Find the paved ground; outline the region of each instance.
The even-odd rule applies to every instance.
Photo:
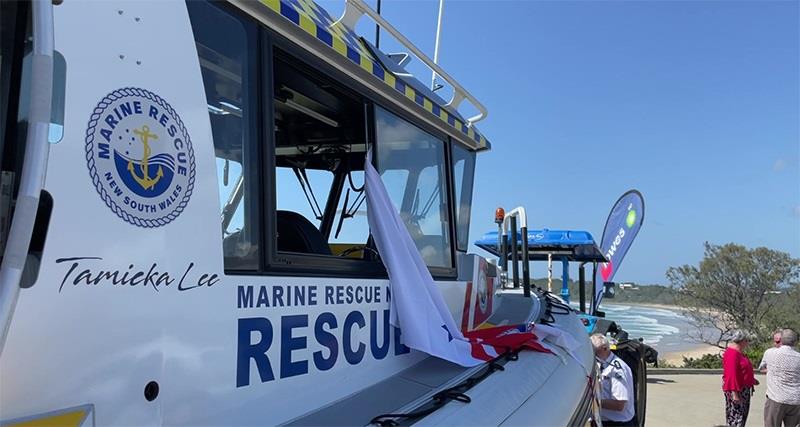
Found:
[[[724,409],[724,399],[721,389],[721,375],[715,374],[674,374],[670,375],[655,373],[648,373],[648,396],[646,420],[646,427],[696,426],[700,427],[725,426]],[[751,426],[763,426],[763,408],[765,401],[765,379],[762,375],[756,378],[763,384],[756,387],[747,424]]]

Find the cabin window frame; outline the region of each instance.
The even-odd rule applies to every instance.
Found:
[[[226,275],[259,275],[264,269],[265,239],[263,199],[262,190],[264,184],[263,175],[260,171],[263,148],[270,141],[264,139],[261,128],[263,115],[265,111],[263,97],[252,95],[262,93],[265,87],[263,60],[260,52],[263,48],[263,26],[255,19],[227,2],[204,1],[206,6],[216,9],[239,23],[244,34],[246,55],[242,59],[242,86],[252,89],[241,107],[247,111],[247,120],[243,119],[242,127],[243,133],[242,151],[246,156],[241,166],[247,187],[256,187],[245,189],[244,197],[251,199],[242,208],[245,212],[243,225],[252,228],[252,237],[251,242],[257,245],[253,259],[249,260],[254,265],[239,268],[226,266],[223,243],[224,237],[223,230],[220,230],[221,236],[220,245],[223,267]],[[197,42],[187,4],[187,12],[192,30],[192,38],[193,44]],[[201,68],[201,78],[205,84],[205,77]],[[209,116],[209,127],[214,128]],[[208,98],[203,86],[204,99]],[[214,146],[212,129],[212,148]],[[197,56],[199,61],[200,55],[198,51]],[[218,173],[216,166],[214,172]]]
[[[455,245],[458,252],[468,253],[469,245],[469,229],[471,225],[471,206],[474,199],[475,179],[475,174],[477,167],[477,152],[469,149],[463,145],[459,146],[458,142],[451,142],[450,146],[451,154],[451,164],[450,164],[452,184],[451,188],[454,217],[455,239],[456,237]],[[456,164],[457,160],[455,152],[459,149],[466,151],[471,158],[465,161],[471,162],[472,169],[469,190],[469,209],[466,209],[465,216],[463,219],[459,217],[460,205],[456,203]],[[463,199],[464,185],[467,172],[465,162],[465,169],[461,178],[462,182],[461,195],[459,196]],[[462,243],[462,231],[464,240]]]
[[[5,151],[9,149],[7,144],[12,144],[16,142],[18,137],[17,121],[21,96],[26,96],[20,92],[21,87],[26,36],[30,29],[29,6],[24,2],[4,4],[6,8],[12,8],[11,15],[4,16],[4,21],[11,21],[13,35],[9,38],[1,41],[8,49],[3,53],[7,56],[10,52],[10,57],[3,58],[4,65],[0,71],[0,84],[4,85],[0,89],[0,95],[4,95],[0,99],[0,111],[4,113],[0,119],[0,167],[4,158]]]
[[[444,149],[445,186],[449,240],[450,267],[429,266],[429,271],[436,280],[454,280],[457,276],[457,254],[458,250],[452,146],[459,143],[444,132],[415,117],[413,113],[385,101],[365,85],[358,82],[346,73],[301,48],[264,23],[233,6],[209,1],[222,11],[241,21],[246,30],[249,43],[257,47],[247,54],[246,66],[250,75],[248,83],[259,96],[251,96],[246,105],[253,111],[246,125],[249,135],[243,148],[249,150],[253,164],[249,165],[253,174],[250,178],[253,186],[257,186],[252,196],[251,208],[256,215],[253,219],[257,228],[257,269],[225,269],[226,275],[249,276],[317,277],[344,278],[388,278],[386,270],[381,262],[321,255],[284,252],[277,252],[276,228],[277,192],[274,123],[274,86],[275,82],[274,65],[277,50],[293,65],[298,65],[304,70],[311,70],[312,76],[329,82],[342,92],[355,96],[363,106],[365,127],[364,134],[366,144],[374,149],[379,143],[376,139],[375,107],[378,106],[441,141]],[[378,169],[377,158],[374,154],[373,165]],[[247,27],[254,27],[252,31],[247,31]]]
[[[453,191],[452,162],[451,149],[452,141],[450,137],[429,127],[421,126],[419,122],[413,121],[408,113],[395,108],[391,108],[381,103],[373,103],[372,110],[373,117],[371,122],[373,127],[373,132],[376,132],[375,107],[378,107],[393,115],[414,127],[431,136],[442,143],[444,164],[444,196],[448,205],[447,214],[448,225],[447,229],[449,242],[449,252],[450,266],[427,266],[434,278],[453,279],[457,276],[456,244],[455,239],[456,237],[454,225],[455,217]],[[378,171],[381,171],[378,156],[373,153],[373,163]],[[381,142],[376,140],[377,135],[373,133],[376,148]]]
[[[306,69],[311,69],[316,76],[328,81],[344,92],[359,97],[365,109],[366,144],[374,148],[380,143],[376,139],[375,107],[378,106],[443,142],[444,148],[446,195],[448,203],[448,228],[450,243],[450,267],[427,266],[433,277],[438,280],[453,280],[457,277],[456,258],[456,244],[451,151],[452,138],[427,124],[413,118],[412,114],[380,100],[366,87],[341,70],[333,67],[323,60],[303,50],[267,26],[261,26],[268,41],[263,43],[265,55],[271,53],[274,58],[276,48],[295,63]],[[265,181],[273,183],[264,187],[266,205],[264,210],[269,220],[265,221],[266,257],[265,263],[267,275],[358,278],[388,278],[387,273],[382,263],[377,261],[357,260],[310,254],[278,252],[276,239],[272,238],[276,230],[275,215],[277,201],[275,195],[275,142],[273,136],[264,135],[270,139],[264,148]],[[274,120],[273,95],[274,75],[270,75],[270,81],[264,84],[266,91],[264,97],[270,103],[262,117],[270,123]],[[373,166],[379,169],[377,156],[373,155]],[[272,134],[272,127],[262,126],[265,132]]]
[[[5,47],[2,70],[0,68],[0,96],[0,111],[3,115],[0,119],[0,171],[13,173],[13,177],[7,174],[2,184],[12,186],[7,205],[0,205],[1,214],[6,222],[0,221],[0,227],[4,226],[9,227],[0,231],[0,259],[2,259],[13,213],[13,203],[17,196],[22,168],[26,150],[25,139],[28,127],[27,117],[20,117],[20,106],[28,95],[21,90],[25,72],[24,62],[26,53],[26,42],[32,28],[30,4],[21,2],[4,4],[3,22],[10,22],[11,37],[0,41]],[[0,195],[0,201],[4,201]]]
[[[274,136],[274,73],[270,73],[269,79],[265,84],[264,98],[268,106],[262,116],[265,121],[262,126],[266,143],[262,159],[264,166],[262,176],[267,185],[262,186],[264,197],[264,214],[262,223],[265,227],[264,239],[266,240],[265,267],[264,274],[269,275],[309,277],[364,278],[388,278],[385,268],[381,262],[375,261],[324,255],[284,252],[278,251],[276,234],[277,230],[277,187],[276,142]],[[266,40],[262,54],[269,62],[271,71],[276,57],[312,78],[323,80],[355,99],[363,106],[365,124],[364,137],[367,145],[371,146],[374,142],[368,98],[360,91],[343,82],[341,76],[334,76],[329,68],[321,69],[325,64],[314,62],[312,55],[306,55],[270,28],[262,26]]]

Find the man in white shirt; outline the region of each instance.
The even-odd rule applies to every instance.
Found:
[[[783,329],[781,328],[773,332],[773,340],[774,346],[770,348],[766,349],[766,350],[758,367],[758,370],[763,373],[767,373],[767,368],[765,358],[764,356],[773,351],[781,346],[781,338]]]
[[[798,334],[790,329],[783,329],[781,336],[781,346],[765,353],[762,362],[767,368],[767,398],[764,411],[764,423],[766,427],[794,427],[800,424],[800,352],[792,348],[797,344]]]
[[[611,351],[608,339],[602,333],[590,336],[597,360],[600,365],[601,375],[600,383],[601,387],[601,417],[604,426],[636,426],[634,400],[633,375],[628,365]]]

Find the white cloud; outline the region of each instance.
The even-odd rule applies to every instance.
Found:
[[[772,170],[778,173],[786,168],[786,161],[783,159],[779,159],[774,162]]]

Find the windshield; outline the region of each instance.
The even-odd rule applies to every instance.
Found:
[[[446,178],[445,145],[443,141],[425,132],[406,121],[381,108],[376,108],[376,129],[378,160],[378,168],[391,199],[399,212],[427,265],[441,267],[452,267],[452,259],[449,232],[450,225]]]

